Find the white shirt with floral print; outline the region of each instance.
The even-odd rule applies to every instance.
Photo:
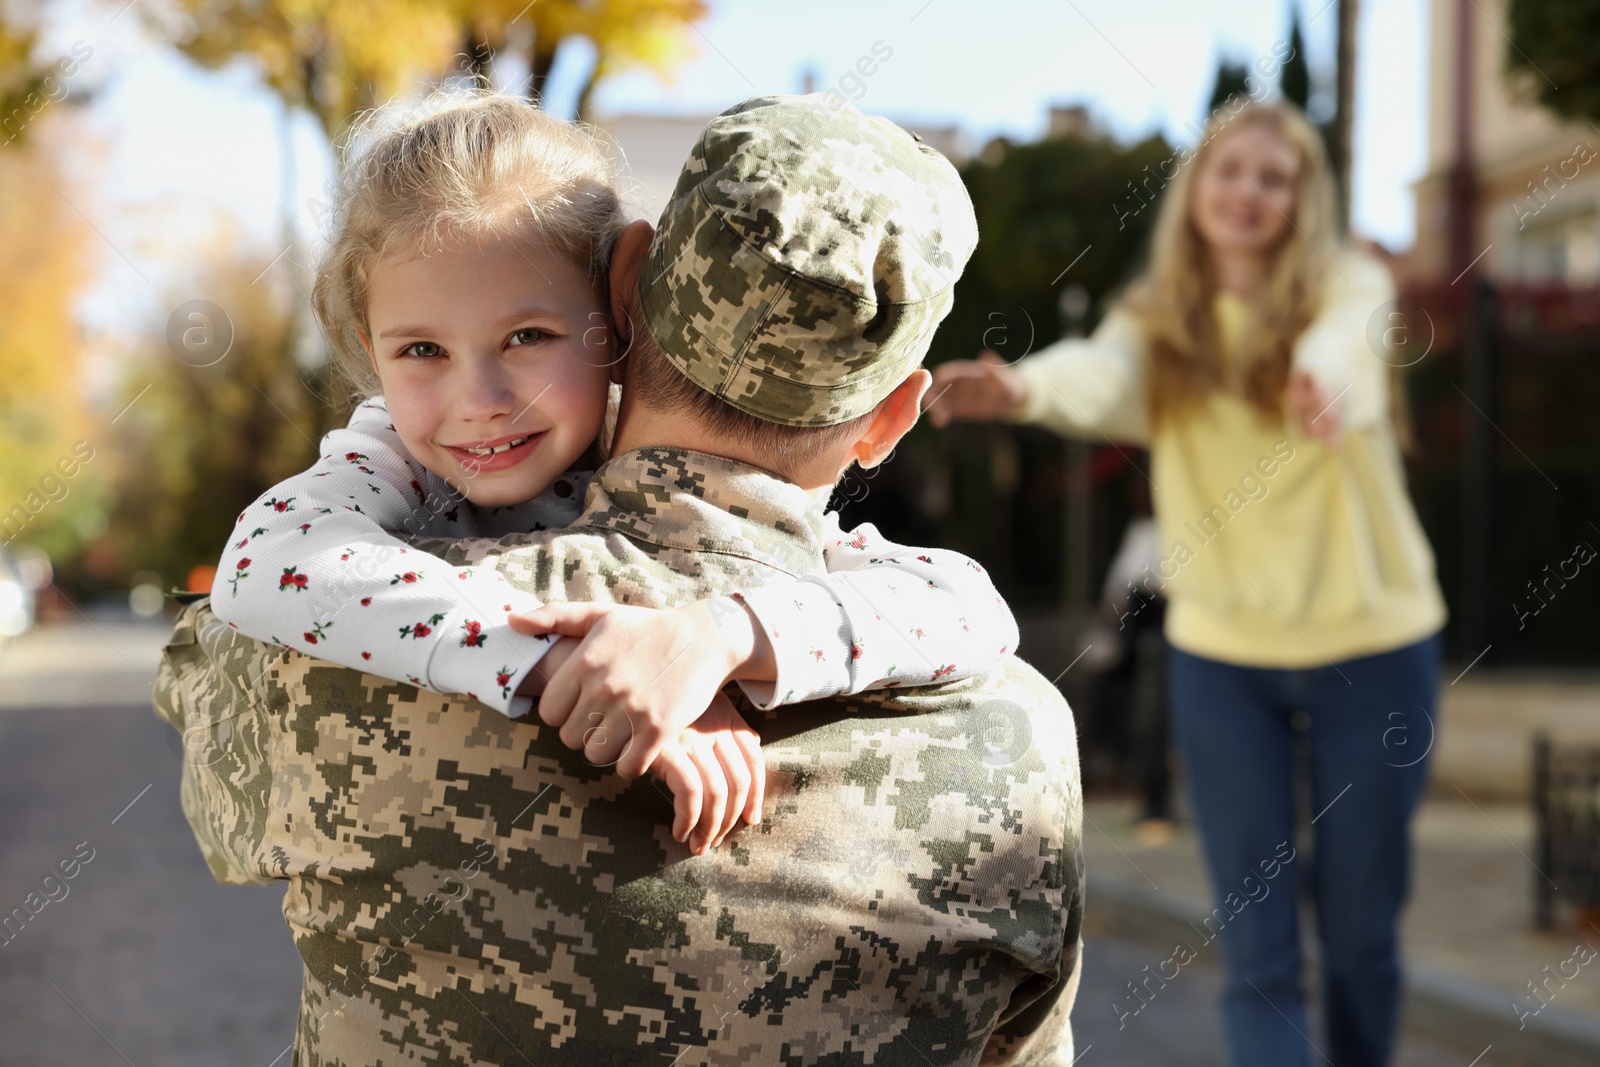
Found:
[[[241,512],[211,590],[215,615],[248,636],[442,693],[464,694],[515,717],[529,712],[532,701],[514,692],[553,641],[516,633],[507,623],[510,613],[531,611],[541,602],[509,584],[492,566],[457,567],[408,546],[402,537],[491,537],[569,525],[578,518],[591,472],[568,472],[535,499],[513,507],[479,508],[417,462],[401,442],[380,396],[358,405],[346,428],[324,435],[317,465],[276,485]],[[982,567],[957,552],[900,546],[884,539],[868,524],[846,534],[830,511],[825,553],[829,573],[740,592],[773,644],[779,673],[773,683],[741,683],[749,697],[763,707],[885,687],[961,679],[991,667],[1018,643],[1015,620]]]

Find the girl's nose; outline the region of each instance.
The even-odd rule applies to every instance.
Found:
[[[515,397],[510,380],[499,365],[499,360],[476,360],[464,370],[457,398],[458,416],[469,421],[487,421],[513,413]]]

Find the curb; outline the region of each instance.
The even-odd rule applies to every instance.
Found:
[[[1469,1058],[1482,1056],[1492,1046],[1497,1061],[1551,1067],[1593,1067],[1600,1062],[1600,1020],[1550,1005],[1519,1028],[1511,996],[1473,981],[1433,969],[1405,966],[1404,1033],[1459,1052]],[[1209,911],[1199,904],[1117,878],[1089,874],[1087,908],[1112,921],[1129,936],[1163,947],[1190,940]],[[1315,944],[1306,945],[1307,962],[1315,962]]]

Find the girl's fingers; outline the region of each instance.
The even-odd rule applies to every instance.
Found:
[[[759,824],[764,804],[766,778],[764,754],[761,747],[759,735],[749,728],[734,728],[733,739],[750,770],[752,787],[743,814],[745,821],[753,825]]]
[[[628,736],[624,746],[614,758],[616,772],[626,780],[641,777],[664,750],[664,741],[658,731],[648,731],[635,727],[635,718],[626,715]]]
[[[545,674],[546,682],[538,703],[538,714],[541,721],[550,726],[563,728],[570,719],[581,695],[581,676],[575,661],[577,657],[570,657],[552,672]],[[534,668],[538,672],[545,665],[542,659]]]
[[[698,826],[691,834],[689,842],[692,851],[699,855],[709,851],[725,818],[728,801],[728,783],[712,744],[702,741],[692,747],[692,760],[704,785],[704,798]]]
[[[587,746],[586,734],[604,722],[604,706],[598,704],[580,689],[574,701],[570,714],[560,728],[560,736],[563,744],[574,750],[582,750]]]
[[[691,829],[700,821],[704,797],[703,779],[680,747],[668,747],[653,765],[673,796],[674,816],[672,830],[673,839],[680,843],[686,842]]]
[[[980,373],[977,364],[965,361],[944,363],[932,370],[933,379],[925,398],[928,409],[933,414],[947,417],[954,398],[955,391],[969,384],[975,375]]]
[[[512,613],[507,619],[516,632],[533,635],[553,633],[565,636],[584,637],[593,626],[608,614],[613,605],[582,602],[545,604],[528,613]]]
[[[537,612],[530,613],[512,613],[507,616],[508,623],[512,630],[525,635],[536,636],[550,632],[550,627],[542,616]]]
[[[1015,373],[1008,364],[992,351],[986,351],[975,361],[961,361],[943,364],[934,369],[927,403],[930,420],[937,426],[945,426],[956,420],[985,421],[1006,417],[1020,402]]]
[[[627,750],[632,737],[631,718],[620,708],[614,706],[597,713],[600,719],[583,734],[584,757],[595,766],[607,767],[617,764]],[[627,777],[639,777],[637,773]]]
[[[734,741],[730,732],[724,732],[714,740],[713,748],[729,785],[729,791],[723,818],[712,843],[713,847],[720,844],[737,824],[746,809],[751,788],[751,773],[742,753]]]

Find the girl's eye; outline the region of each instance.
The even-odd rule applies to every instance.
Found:
[[[534,344],[544,339],[546,335],[543,330],[529,327],[517,330],[510,337],[511,346],[517,346]]]
[[[424,341],[412,343],[401,350],[400,355],[405,356],[411,356],[423,359],[432,359],[442,354],[443,350],[437,343]]]

